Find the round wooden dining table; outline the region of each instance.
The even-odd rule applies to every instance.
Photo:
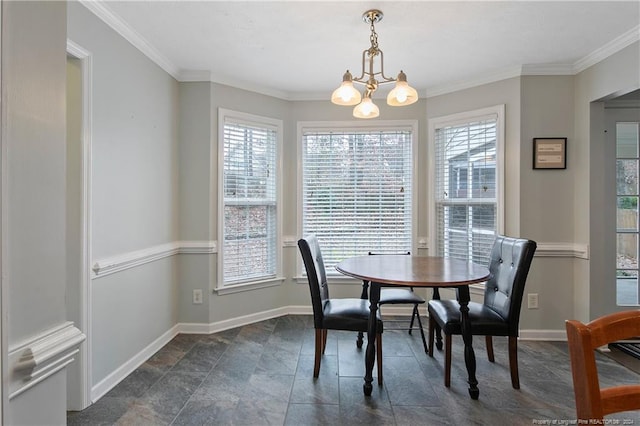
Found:
[[[464,351],[465,363],[468,375],[469,393],[472,399],[478,399],[479,395],[478,383],[475,374],[476,364],[468,313],[468,304],[470,300],[469,285],[486,281],[490,275],[487,267],[473,263],[445,257],[382,255],[363,256],[346,259],[336,265],[336,270],[345,275],[362,280],[370,281],[370,315],[367,332],[368,336],[365,357],[365,373],[363,389],[366,396],[371,396],[373,378],[372,373],[375,357],[376,318],[381,286],[401,286],[447,288],[455,288],[460,306],[462,335],[464,343]]]

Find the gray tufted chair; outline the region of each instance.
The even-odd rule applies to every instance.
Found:
[[[324,264],[319,244],[315,235],[310,235],[299,240],[298,244],[304,263],[309,284],[314,318],[315,338],[315,350],[314,377],[318,377],[320,368],[321,358],[325,350],[327,338],[327,330],[339,330],[367,332],[370,312],[368,300],[359,298],[346,298],[330,299],[329,291]],[[376,342],[376,361],[378,369],[378,384],[382,385],[382,338],[383,325],[378,312],[378,318]]]
[[[519,390],[519,382],[517,356],[517,340],[519,329],[519,319],[525,284],[537,244],[530,240],[498,236],[493,245],[489,263],[490,277],[486,283],[483,303],[469,302],[469,316],[472,334],[486,336],[486,345],[489,361],[494,362],[492,336],[508,336],[508,347],[512,387]],[[445,335],[445,386],[450,387],[451,355],[451,335],[461,335],[461,319],[460,306],[456,300],[432,300],[428,302],[429,324],[429,341],[428,350],[429,356],[433,356],[433,338],[436,327],[440,328]]]

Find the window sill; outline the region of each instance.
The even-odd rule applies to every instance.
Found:
[[[218,295],[223,295],[232,294],[264,288],[272,287],[281,285],[285,278],[283,277],[276,277],[267,280],[259,281],[255,281],[244,283],[213,288]]]

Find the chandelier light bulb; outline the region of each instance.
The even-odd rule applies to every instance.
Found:
[[[347,70],[343,77],[343,81],[339,87],[332,93],[331,101],[335,104],[345,106],[350,106],[359,104],[361,101],[361,95],[359,91],[354,88],[352,80],[352,76],[348,70]]]
[[[398,76],[396,80],[396,84],[393,90],[388,94],[387,99],[387,103],[392,106],[400,106],[409,105],[415,103],[418,99],[418,95],[416,90],[407,84],[406,75],[401,71]]]
[[[356,106],[353,111],[353,116],[357,118],[374,118],[379,116],[379,110],[378,106],[373,103],[370,97],[365,96],[361,103]]]
[[[402,88],[398,88],[398,90],[396,94],[396,99],[401,103],[405,103],[407,99],[408,96],[406,92],[407,91]]]

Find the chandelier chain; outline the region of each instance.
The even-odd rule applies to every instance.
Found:
[[[370,36],[370,40],[371,44],[370,55],[372,52],[376,52],[379,50],[378,45],[378,36],[375,30],[374,20],[371,20],[370,27],[371,34]]]

